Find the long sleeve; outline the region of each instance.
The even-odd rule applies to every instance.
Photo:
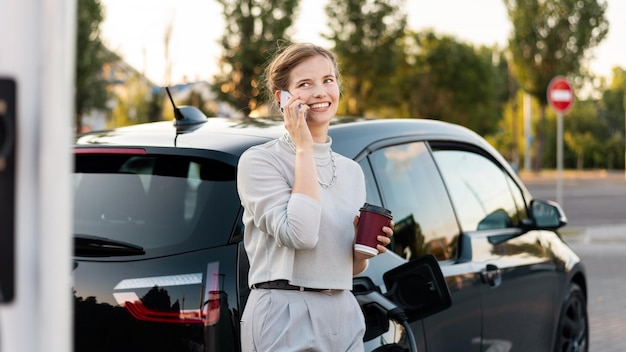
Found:
[[[243,154],[239,162],[238,183],[238,188],[243,207],[249,211],[253,224],[262,232],[273,237],[279,246],[285,246],[296,249],[309,249],[315,247],[318,241],[321,211],[320,203],[304,194],[291,194],[291,180],[293,173],[293,169],[289,170],[288,167],[269,152],[261,149],[252,149]]]

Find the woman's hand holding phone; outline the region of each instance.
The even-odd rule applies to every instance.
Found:
[[[296,106],[294,105],[304,101],[298,98],[300,97],[293,97],[288,91],[280,90],[280,109],[283,114],[283,118],[285,123],[285,127],[290,135],[293,142],[294,148],[299,148],[301,147],[310,146],[312,151],[313,139],[306,120],[306,112],[309,107],[303,104]],[[295,106],[295,114],[291,113],[291,110]],[[290,113],[286,113],[289,108]]]
[[[286,107],[288,100],[293,97],[288,91],[286,91],[282,90],[280,94],[280,106],[281,112],[284,112],[284,110]],[[301,103],[296,109],[296,115],[299,115],[300,108],[302,105]],[[305,117],[306,119],[306,115],[305,113]]]

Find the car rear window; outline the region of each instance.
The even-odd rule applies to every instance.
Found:
[[[236,190],[236,168],[216,160],[175,155],[146,155],[127,153],[108,153],[104,154],[92,153],[77,153],[76,158],[74,178],[75,205],[74,216],[74,232],[77,237],[87,237],[92,236],[112,241],[120,241],[143,247],[145,250],[183,245],[193,241],[193,248],[223,245],[229,240],[235,223],[239,208]]]

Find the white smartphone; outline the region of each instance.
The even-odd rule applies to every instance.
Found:
[[[293,96],[287,91],[281,90],[280,100],[280,104],[281,112],[283,112],[286,104],[287,100],[291,98]],[[296,114],[299,114],[299,108],[300,110],[299,106],[296,110]]]

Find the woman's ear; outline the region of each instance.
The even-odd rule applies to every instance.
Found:
[[[275,94],[275,98],[277,106],[278,107],[280,107],[280,100],[281,92],[280,90],[276,90],[274,96]]]

